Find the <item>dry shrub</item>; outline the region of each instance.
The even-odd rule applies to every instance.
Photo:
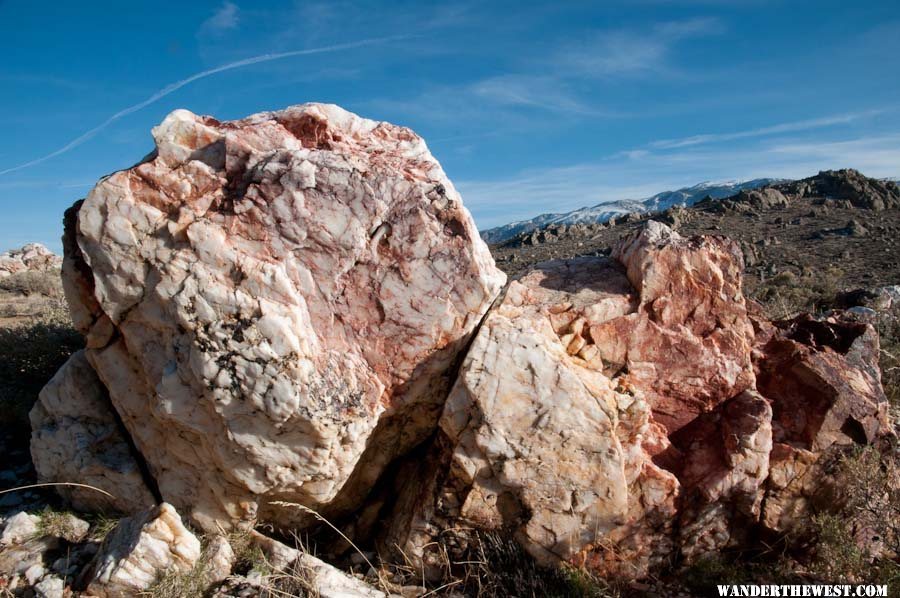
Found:
[[[829,309],[834,303],[835,297],[842,287],[845,275],[841,269],[835,266],[831,266],[823,270],[814,272],[804,272],[800,277],[789,271],[782,272],[758,284],[751,292],[748,288],[748,296],[763,305],[768,316],[773,319],[783,319],[791,317],[801,312],[819,312]]]
[[[813,546],[814,554],[810,564],[810,572],[822,579],[831,582],[856,583],[900,583],[900,569],[896,561],[900,555],[900,458],[897,445],[893,444],[880,449],[871,446],[857,449],[843,456],[838,463],[836,475],[842,492],[836,503],[843,505],[838,512],[817,514],[813,519],[811,527],[816,539]]]
[[[56,271],[26,271],[14,273],[6,277],[0,279],[0,290],[27,296],[36,295],[42,295],[48,297],[62,297],[63,293],[60,272]]]
[[[900,305],[889,311],[879,312],[875,324],[879,334],[880,346],[880,367],[882,374],[882,382],[885,393],[892,406],[895,422],[900,421]]]
[[[484,598],[499,596],[515,596],[519,598],[558,597],[574,597],[595,598],[620,596],[619,592],[607,582],[584,571],[570,567],[552,568],[540,567],[509,534],[494,532],[476,533],[468,543],[469,547],[463,557],[455,560],[449,556],[450,552],[438,545],[438,552],[443,555],[443,578],[432,585],[430,596],[464,595],[469,597]],[[413,567],[395,567],[395,583],[398,577],[405,578],[403,583],[422,584],[422,574]]]
[[[27,416],[41,389],[71,355],[83,346],[83,339],[72,326],[67,312],[56,310],[33,322],[8,328],[0,328],[0,406],[0,425],[11,426],[10,430],[23,430],[27,433],[30,429]]]

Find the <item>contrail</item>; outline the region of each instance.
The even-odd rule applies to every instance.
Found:
[[[141,102],[119,111],[97,126],[78,137],[62,147],[44,156],[4,170],[0,171],[0,176],[33,166],[66,152],[80,145],[116,121],[149,105],[154,103],[181,88],[191,83],[218,73],[255,64],[291,57],[323,53],[334,52],[383,43],[413,37],[409,35],[398,35],[378,38],[374,38],[310,49],[266,54],[225,64],[218,67],[200,72],[168,85]]]

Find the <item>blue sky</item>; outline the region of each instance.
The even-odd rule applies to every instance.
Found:
[[[63,209],[87,193],[100,176],[132,164],[153,148],[149,129],[176,107],[227,119],[307,101],[333,102],[367,117],[408,125],[422,135],[459,189],[481,229],[549,211],[563,211],[608,200],[642,197],[705,180],[808,176],[821,169],[850,166],[877,177],[900,177],[900,2],[816,0],[608,0],[601,2],[221,2],[32,2],[0,0],[0,251],[36,240],[58,251]],[[242,60],[253,64],[207,72]],[[260,56],[285,53],[290,55],[265,61]]]

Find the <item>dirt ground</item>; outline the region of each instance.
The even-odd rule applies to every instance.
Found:
[[[817,284],[827,283],[836,289],[869,288],[900,284],[900,209],[873,210],[827,202],[822,198],[797,198],[787,207],[770,208],[757,213],[720,212],[715,204],[684,209],[673,227],[684,235],[710,234],[725,235],[740,242],[745,256],[745,287],[748,295],[754,296],[763,288],[788,277],[809,278]],[[545,260],[578,256],[606,254],[619,238],[643,226],[647,219],[666,220],[663,215],[640,218],[628,223],[595,226],[567,231],[546,242],[531,244],[529,236],[514,239],[491,248],[499,267],[513,277],[523,273],[532,265]],[[854,220],[861,226],[848,226]]]

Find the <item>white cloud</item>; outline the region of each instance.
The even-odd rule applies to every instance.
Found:
[[[825,169],[854,168],[869,176],[880,178],[900,176],[900,132],[885,135],[821,141],[795,140],[770,141],[737,147],[727,146],[713,150],[694,147],[668,152],[621,152],[593,162],[564,167],[526,171],[516,176],[496,180],[460,181],[457,185],[481,230],[549,212],[563,212],[608,201],[644,198],[659,192],[692,185],[705,180],[742,180],[765,177],[786,178],[803,178]]]
[[[722,23],[717,19],[708,16],[684,20],[659,23],[644,30],[628,30],[598,31],[582,41],[569,43],[552,56],[552,62],[561,72],[570,76],[605,77],[617,75],[636,74],[666,70],[668,57],[674,45],[681,40],[701,36],[718,34],[724,31]]]
[[[239,19],[238,14],[239,10],[237,5],[229,1],[225,1],[209,18],[202,23],[201,30],[202,31],[214,34],[219,34],[237,27]]]
[[[568,89],[564,82],[552,77],[544,76],[514,75],[502,75],[484,79],[471,85],[467,91],[480,99],[490,101],[499,105],[528,107],[560,112],[577,113],[598,116],[603,114],[582,102]]]
[[[709,134],[700,134],[677,139],[658,140],[650,143],[650,147],[658,149],[672,149],[718,142],[773,135],[784,133],[803,131],[849,123],[867,117],[874,116],[885,111],[883,110],[870,110],[866,111],[830,116],[821,118],[804,120],[748,130],[729,133]]]

